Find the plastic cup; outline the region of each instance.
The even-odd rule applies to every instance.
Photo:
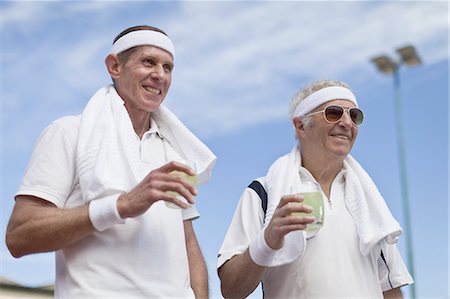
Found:
[[[175,170],[171,172],[171,174],[175,174],[181,177],[185,180],[189,182],[194,185],[196,184],[196,176],[192,176],[187,174],[184,172],[176,170]],[[188,166],[196,172],[196,166],[194,162],[186,159],[181,159],[177,160],[174,160],[174,161]],[[178,193],[174,191],[168,191],[167,193],[174,195],[179,200],[185,203],[189,206],[192,206],[188,203],[187,199]],[[179,206],[171,202],[166,201],[165,203],[167,207],[171,208],[182,209]]]
[[[324,206],[322,194],[317,184],[310,182],[306,182],[301,185],[301,192],[292,192],[295,194],[303,195],[304,199],[302,203],[309,206],[314,210],[310,213],[300,212],[291,213],[295,216],[310,217],[314,217],[315,219],[314,223],[307,224],[307,228],[305,230],[308,232],[313,232],[317,231],[321,229],[324,223]]]

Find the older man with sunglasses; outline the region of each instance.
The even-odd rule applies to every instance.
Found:
[[[414,282],[406,268],[395,244],[402,231],[370,177],[349,154],[358,134],[358,126],[362,123],[364,115],[348,85],[340,81],[321,80],[308,85],[292,99],[291,116],[298,142],[289,154],[281,157],[274,162],[266,175],[252,182],[242,195],[218,257],[218,272],[221,282],[222,293],[225,298],[245,298],[262,282],[264,298],[402,298],[400,287]],[[311,216],[312,207],[302,203],[304,196],[297,194],[305,188],[307,181],[317,186],[323,198],[324,220],[323,226],[317,230],[311,230],[307,227],[317,220]],[[309,216],[300,216],[294,213],[305,213]]]

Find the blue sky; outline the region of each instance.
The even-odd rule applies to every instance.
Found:
[[[89,98],[99,87],[110,83],[103,61],[116,34],[126,27],[139,24],[153,25],[164,29],[174,42],[177,54],[171,89],[165,103],[217,154],[218,158],[211,182],[199,188],[198,207],[202,216],[194,225],[208,265],[212,298],[221,298],[215,267],[217,254],[241,192],[254,178],[264,175],[274,159],[290,150],[294,143],[293,130],[287,115],[290,99],[306,83],[319,79],[340,79],[351,85],[366,116],[353,149],[352,154],[372,176],[396,218],[404,227],[404,213],[401,202],[392,77],[381,75],[370,62],[371,57],[385,53],[396,58],[395,49],[410,44],[416,47],[424,63],[414,68],[400,67],[402,112],[415,269],[416,291],[419,298],[447,298],[449,290],[448,151],[449,74],[448,23],[449,7],[446,1],[401,1],[231,2],[142,2],[7,2],[0,2],[0,33],[1,162],[0,198],[1,232],[3,236],[13,205],[13,196],[25,170],[35,142],[41,132],[51,121],[64,115],[80,113]],[[23,284],[34,286],[52,283],[54,278],[53,254],[40,254],[17,259],[11,257],[1,241],[0,274]],[[406,262],[405,234],[398,243]],[[257,290],[251,297],[257,298],[261,295]]]

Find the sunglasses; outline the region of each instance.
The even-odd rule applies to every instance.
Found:
[[[353,123],[357,126],[361,125],[363,121],[364,117],[364,115],[362,111],[358,108],[352,107],[354,108],[344,108],[341,106],[335,105],[332,105],[325,107],[325,109],[311,113],[305,115],[305,116],[309,116],[318,114],[323,113],[325,120],[329,123],[336,123],[343,117],[344,111],[347,111]]]

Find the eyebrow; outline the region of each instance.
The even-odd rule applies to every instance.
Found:
[[[149,58],[156,61],[161,61],[162,64],[167,65],[165,64],[172,66],[170,67],[174,67],[174,65],[173,61],[166,59],[161,60],[157,55],[152,54],[144,52],[139,56],[139,59],[147,59]]]

